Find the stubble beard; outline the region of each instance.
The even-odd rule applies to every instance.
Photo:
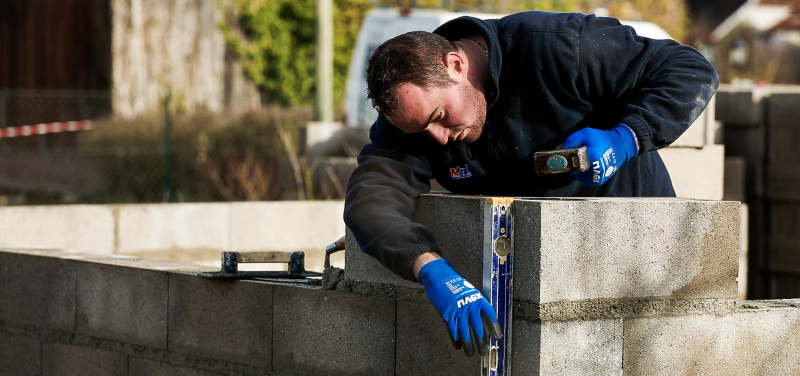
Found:
[[[482,93],[473,87],[464,85],[462,88],[462,93],[468,102],[468,106],[475,108],[476,112],[474,120],[465,127],[467,134],[463,141],[466,143],[471,143],[475,141],[480,137],[485,126],[487,111],[487,105],[485,97]]]

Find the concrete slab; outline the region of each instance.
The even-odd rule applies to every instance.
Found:
[[[129,360],[128,375],[169,376],[222,376],[225,374],[193,368],[185,367],[181,367],[149,359],[131,357]]]
[[[229,203],[205,204],[181,204],[123,205],[118,208],[118,253],[140,255],[144,252],[156,252],[172,260],[180,261],[181,254],[187,251],[207,250],[216,254],[229,249],[230,236],[228,224],[229,218]]]
[[[397,300],[397,333],[395,371],[397,375],[447,375],[460,376],[480,373],[481,365],[480,357],[476,355],[472,358],[466,357],[463,350],[456,350],[451,343],[446,325],[432,304],[426,301]]]
[[[91,348],[58,343],[43,343],[42,348],[42,375],[122,376],[128,376],[128,363],[126,354],[107,351]]]
[[[41,342],[38,338],[20,335],[16,335],[0,332],[0,369],[3,374],[19,376],[36,376],[41,375]]]
[[[529,200],[519,199],[515,201],[515,298],[524,301],[545,303],[567,300],[643,298],[649,297],[734,299],[737,291],[735,280],[737,274],[739,242],[739,203],[655,198],[649,199],[600,198],[560,200]]]
[[[393,299],[361,296],[338,292],[289,286],[275,286],[273,309],[273,370],[278,371],[314,374],[339,375],[394,375],[395,353],[395,303]]]
[[[77,269],[77,332],[83,334],[161,349],[167,349],[168,276],[166,272],[87,262],[79,262]]]
[[[0,320],[68,331],[75,331],[76,293],[76,262],[50,257],[42,257],[30,254],[0,252]],[[54,252],[42,251],[32,251],[41,254],[49,254]]]
[[[271,285],[249,281],[213,280],[191,275],[169,274],[169,338],[168,350],[179,353],[223,360],[265,368],[271,367],[272,341],[272,307],[273,289]]]
[[[783,375],[800,375],[800,341],[793,340],[800,337],[800,308],[786,305],[772,307],[756,302],[743,302],[745,307],[730,315],[722,316],[705,315],[631,319],[624,322],[624,362],[625,375],[659,374],[664,375]]]
[[[114,252],[114,216],[112,208],[108,206],[70,205],[68,206],[31,206],[5,207],[0,210],[0,228],[4,229],[0,234],[0,244],[7,245],[25,245],[77,250],[92,253],[110,254]]]
[[[723,198],[725,149],[724,145],[706,145],[702,148],[666,148],[658,151],[669,172],[677,197],[692,199],[720,200]]]
[[[622,375],[623,326],[621,319],[609,319],[607,320],[546,322],[537,321],[515,320],[514,324],[513,339],[512,374],[533,375]]]

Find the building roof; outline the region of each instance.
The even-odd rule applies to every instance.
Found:
[[[764,33],[771,33],[779,31],[796,30],[800,31],[800,11],[795,11],[787,18],[777,24]]]
[[[793,11],[800,8],[800,0],[748,0],[738,9],[711,33],[711,40],[717,42],[726,36],[738,26],[742,24],[746,24],[752,27],[757,31],[763,33],[774,29],[775,27],[793,16]]]

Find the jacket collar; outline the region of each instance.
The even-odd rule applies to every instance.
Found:
[[[489,22],[468,16],[462,16],[446,23],[437,28],[434,32],[452,41],[463,39],[475,34],[481,34],[484,38],[487,44],[488,53],[488,67],[491,84],[486,89],[486,99],[488,107],[492,106],[497,98],[499,93],[499,81],[502,64],[502,53],[494,23]]]

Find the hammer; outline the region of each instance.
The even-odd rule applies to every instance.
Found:
[[[585,171],[589,169],[589,161],[587,151],[585,147],[582,146],[577,148],[566,148],[540,151],[534,154],[534,162],[536,171],[538,175],[545,175],[560,174]]]

